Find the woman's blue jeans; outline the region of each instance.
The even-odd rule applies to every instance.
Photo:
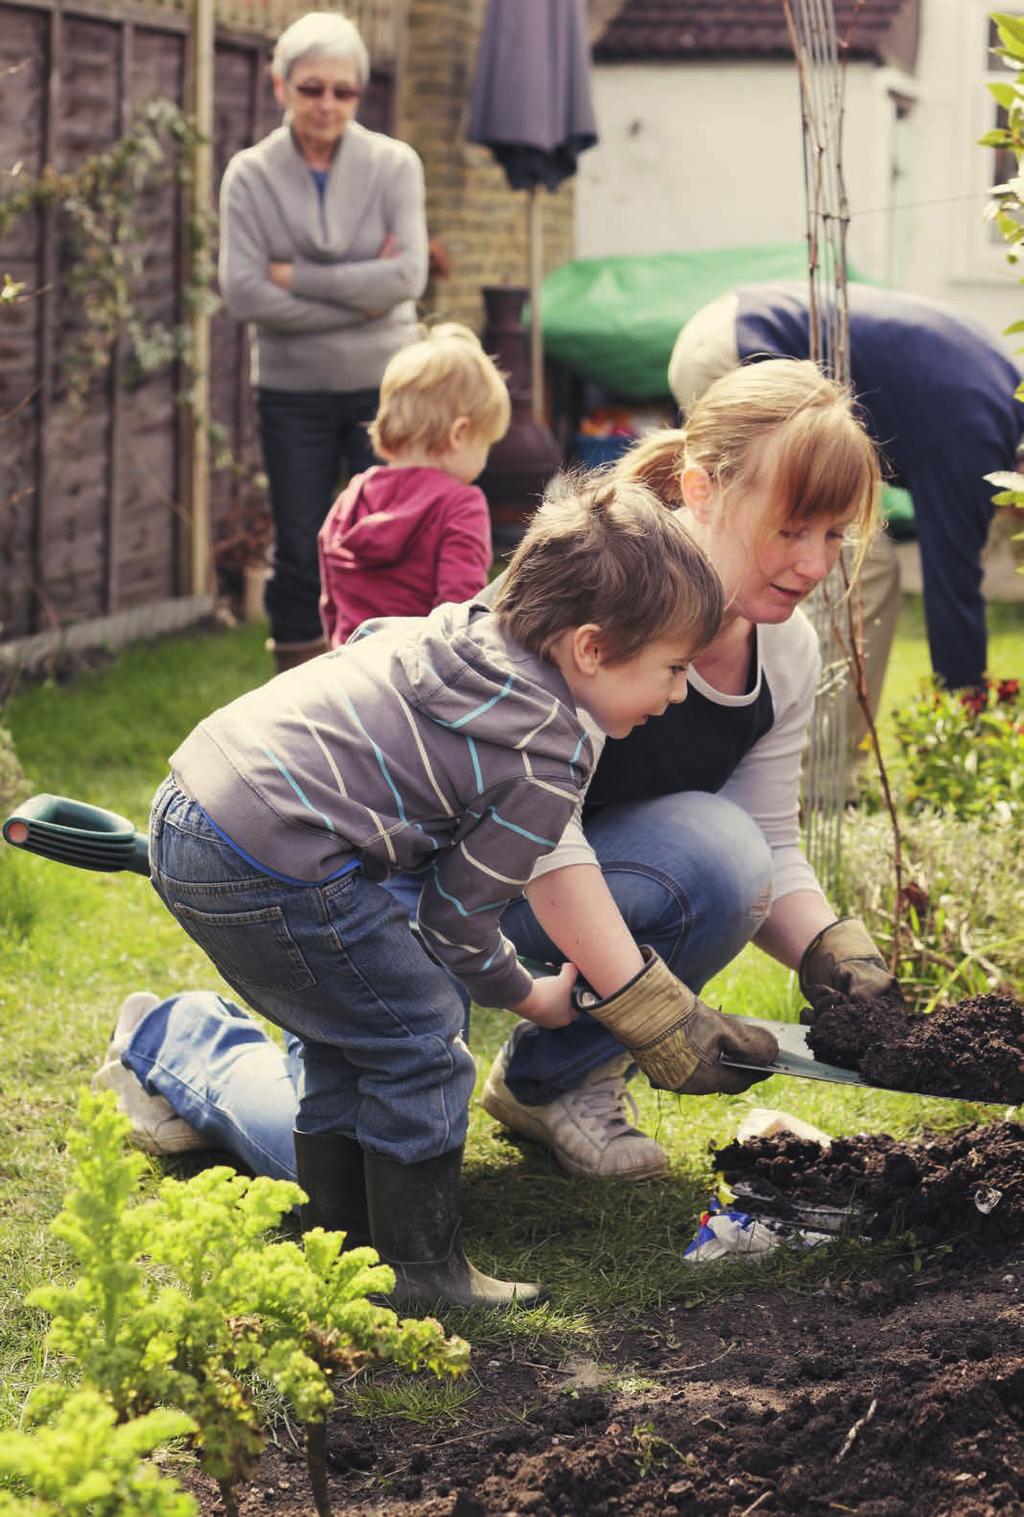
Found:
[[[717,795],[689,793],[602,809],[586,828],[616,903],[637,941],[652,945],[676,974],[696,990],[735,957],[759,928],[769,906],[772,874],[769,849],[759,828],[745,812]],[[167,999],[141,1020],[123,1062],[214,1145],[230,1149],[257,1172],[284,1178],[294,1176],[292,1141],[301,1086],[300,1047],[289,1037],[284,1054],[241,1009],[210,992],[189,992]],[[516,1040],[506,1079],[520,1100],[537,1105],[576,1085],[620,1049],[602,1025],[582,1016],[568,1028],[549,1031],[528,1027]],[[419,1006],[443,1001],[441,981],[448,991],[446,1028],[462,1022],[462,1004],[444,973],[421,953],[410,981],[394,989]],[[540,930],[525,901],[508,909],[503,926],[524,957],[554,963],[560,957]],[[381,945],[365,944],[366,957],[389,960],[395,942],[415,946],[410,934],[400,934],[415,881],[394,881],[394,894],[403,900],[392,915],[381,910],[381,924],[391,924]],[[410,1092],[411,1131],[423,1131],[415,1092]],[[227,976],[245,998],[258,1005],[249,989]],[[291,993],[278,1006],[293,1018]],[[313,1131],[331,1126],[318,1115]]]
[[[389,892],[354,870],[319,886],[292,884],[264,875],[218,835],[195,802],[168,780],[157,794],[151,819],[150,852],[153,882],[164,903],[232,987],[257,1010],[296,1037],[299,1074],[284,1142],[291,1143],[292,1126],[306,1133],[340,1132],[355,1138],[365,1150],[408,1164],[437,1157],[463,1144],[476,1067],[462,1036],[464,1008],[448,974],[422,949],[410,931],[407,913]],[[196,1036],[217,1020],[211,1011],[186,1031],[186,1067],[204,1065],[208,1094],[216,1098],[216,1082],[209,1084],[210,1067],[225,1068],[223,1043]],[[255,1109],[264,1098],[258,1084],[243,1070],[242,1081]],[[239,1017],[228,1013],[228,1032],[238,1031]],[[246,1121],[236,1106],[232,1117],[239,1127]]]
[[[294,392],[260,388],[257,393],[260,438],[275,530],[272,571],[266,587],[265,600],[272,638],[279,644],[315,641],[322,636],[319,608],[320,587],[317,542],[318,531],[336,495],[343,474],[355,475],[376,462],[366,429],[375,416],[380,397],[377,388],[350,392]]]

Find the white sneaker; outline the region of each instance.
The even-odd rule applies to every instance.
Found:
[[[149,1094],[135,1074],[121,1063],[121,1055],[142,1018],[160,1003],[160,997],[148,992],[137,992],[128,996],[123,1003],[102,1065],[91,1082],[93,1090],[111,1089],[118,1095],[118,1109],[130,1118],[132,1125],[129,1141],[135,1146],[153,1155],[170,1155],[210,1147],[194,1128],[178,1115],[163,1096]]]
[[[626,1113],[628,1109],[634,1123],[638,1117],[638,1107],[623,1078],[632,1061],[628,1052],[617,1056],[590,1073],[580,1086],[543,1105],[526,1105],[517,1099],[504,1081],[512,1045],[511,1039],[500,1049],[487,1078],[481,1098],[483,1109],[510,1129],[549,1148],[560,1166],[570,1174],[584,1177],[637,1180],[665,1173],[668,1159],[660,1145],[633,1126]]]

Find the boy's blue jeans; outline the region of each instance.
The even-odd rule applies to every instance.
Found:
[[[760,926],[772,887],[770,853],[760,829],[744,811],[718,796],[693,792],[603,809],[586,828],[616,902],[637,941],[651,944],[680,978],[697,991],[738,953]],[[285,1055],[243,1011],[210,992],[191,992],[169,998],[142,1019],[123,1060],[149,1088],[165,1096],[177,1112],[215,1145],[232,1150],[257,1172],[280,1177],[294,1177],[292,1142],[302,1067],[297,1039],[288,1039]],[[578,1085],[587,1073],[618,1053],[620,1047],[602,1026],[583,1016],[567,1028],[551,1032],[531,1027],[517,1040],[507,1081],[520,1099],[536,1105]],[[503,926],[524,957],[553,962],[559,958],[523,901],[507,911]],[[412,1000],[441,993],[433,976],[420,981],[420,960],[406,990]],[[422,954],[428,968],[445,980],[452,998],[449,1014],[461,1027],[462,1004],[444,973]],[[397,920],[404,924],[416,881],[390,882],[407,904],[397,910]],[[383,959],[400,936],[396,927],[380,950]],[[329,1121],[308,1130],[325,1130]]]
[[[298,1079],[285,1138],[290,1146],[292,1126],[309,1133],[339,1132],[356,1138],[364,1149],[407,1164],[438,1157],[463,1143],[476,1066],[462,1036],[464,1008],[448,974],[426,954],[410,932],[407,913],[389,892],[354,870],[321,886],[291,885],[264,875],[221,839],[195,803],[170,780],[156,794],[151,821],[150,850],[154,886],[170,910],[240,996],[295,1037]],[[222,1069],[223,1050],[215,1036],[212,1047],[200,1034],[211,1027],[209,1016],[184,1030],[188,1064]],[[258,1083],[245,1073],[243,1081],[256,1109],[263,1099]]]

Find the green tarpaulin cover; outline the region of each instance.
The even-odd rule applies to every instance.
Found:
[[[667,382],[668,361],[683,324],[704,305],[740,284],[779,279],[804,279],[808,276],[805,242],[737,248],[571,260],[547,275],[542,287],[544,354],[582,377],[596,382],[625,400],[646,402],[672,400]],[[907,492],[889,487],[883,493],[883,513],[897,535],[913,530],[913,507]],[[850,280],[861,278],[850,269]]]
[[[666,369],[680,327],[702,306],[739,284],[774,279],[807,279],[806,243],[798,243],[573,260],[562,265],[545,278],[541,295],[545,354],[583,377],[597,382],[626,400],[647,401],[670,399]]]

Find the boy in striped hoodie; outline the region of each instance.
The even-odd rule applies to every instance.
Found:
[[[303,1224],[345,1229],[351,1244],[369,1241],[395,1270],[397,1304],[499,1305],[536,1300],[537,1286],[488,1279],[468,1262],[458,1240],[458,1184],[475,1064],[463,1040],[463,1009],[452,976],[476,999],[552,1028],[573,1020],[573,966],[533,979],[500,929],[502,911],[521,895],[537,859],[553,849],[580,803],[602,734],[618,736],[685,696],[687,664],[719,627],[722,605],[717,576],[680,522],[641,485],[563,485],[542,505],[515,554],[496,605],[443,605],[426,617],[368,622],[353,642],[301,665],[210,715],[181,743],[153,806],[150,842],[153,883],[166,905],[244,1000],[297,1037],[302,1068],[295,1138],[299,1182],[309,1197]],[[658,1080],[680,1088],[694,1067],[692,997],[656,959],[605,1008],[626,1042],[636,1030],[629,1009],[645,1002],[641,1046],[650,1043],[649,1007],[665,1013],[653,1035]],[[416,937],[401,906],[380,883],[401,870],[424,876]]]

